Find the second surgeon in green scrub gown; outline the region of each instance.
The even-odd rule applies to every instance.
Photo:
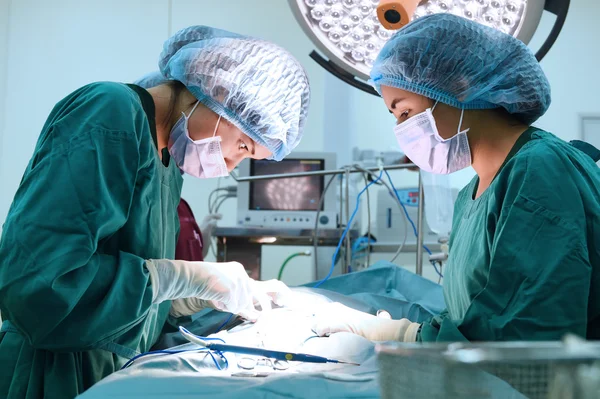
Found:
[[[430,173],[448,174],[472,166],[477,175],[459,194],[455,207],[448,262],[445,268],[444,293],[447,310],[422,325],[406,319],[385,320],[334,304],[317,316],[314,329],[322,335],[343,331],[354,332],[373,340],[420,341],[474,341],[559,340],[569,333],[593,340],[600,340],[600,170],[596,164],[598,150],[584,143],[568,143],[547,132],[530,126],[548,110],[550,102],[549,83],[534,56],[519,40],[493,29],[454,15],[438,14],[417,19],[396,33],[381,51],[370,74],[373,82],[397,122],[394,132],[400,147],[417,166]]]
[[[0,308],[4,320],[0,334],[0,398],[72,398],[122,366],[129,358],[149,350],[157,340],[169,313],[173,316],[190,315],[207,306],[253,318],[259,314],[254,305],[259,302],[263,310],[286,293],[287,287],[273,282],[258,282],[249,278],[241,264],[173,261],[179,226],[177,212],[182,185],[182,171],[197,177],[212,177],[225,174],[246,157],[282,159],[300,140],[307,111],[309,88],[303,69],[290,54],[269,42],[199,26],[185,29],[168,40],[160,59],[160,71],[169,82],[147,91],[138,86],[107,82],[90,84],[72,93],[56,105],[47,119],[4,224],[0,247]]]

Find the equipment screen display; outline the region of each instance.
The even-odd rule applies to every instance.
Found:
[[[324,184],[324,176],[311,176],[307,177],[285,178],[250,182],[250,210],[308,211],[317,211]],[[250,174],[254,176],[289,173],[293,173],[324,170],[324,159],[285,159],[279,162],[264,160],[252,160],[250,166]]]

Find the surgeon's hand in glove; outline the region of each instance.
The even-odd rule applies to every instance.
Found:
[[[193,314],[206,307],[239,315],[246,319],[254,321],[258,319],[260,311],[267,311],[271,309],[271,301],[281,305],[290,291],[286,285],[276,280],[262,282],[251,279],[241,264],[237,262],[218,263],[206,262],[194,262],[160,259],[160,260],[146,260],[146,266],[150,273],[150,277],[153,290],[153,303],[160,303],[166,300],[173,300],[171,314],[176,317]],[[260,306],[261,310],[257,309],[256,305]]]
[[[217,222],[223,218],[221,214],[212,213],[204,217],[202,221],[199,226],[201,232],[203,243],[203,258],[207,257],[212,237],[215,230],[217,226]]]
[[[415,342],[418,329],[420,324],[411,322],[407,319],[393,320],[379,317],[352,309],[339,303],[329,303],[314,313],[313,331],[320,336],[327,336],[334,333],[343,332],[350,332],[364,337],[372,341],[388,341]]]

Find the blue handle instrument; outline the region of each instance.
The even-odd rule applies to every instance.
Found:
[[[179,329],[183,336],[189,341],[215,351],[226,352],[265,357],[282,361],[292,361],[314,363],[332,363],[356,365],[360,364],[331,359],[320,356],[298,353],[270,350],[262,348],[240,346],[208,341],[199,337],[180,326]]]

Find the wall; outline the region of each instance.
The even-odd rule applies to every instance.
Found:
[[[0,154],[1,154],[3,134],[3,128],[5,119],[4,114],[5,95],[4,95],[6,84],[6,70],[8,61],[7,56],[7,52],[8,36],[9,32],[8,27],[8,19],[10,6],[10,2],[7,0],[0,0]],[[4,169],[0,163],[0,185],[4,180]],[[2,199],[0,197],[0,208],[1,210]],[[0,316],[0,322],[2,320]]]
[[[46,117],[56,102],[73,90],[89,82],[103,80],[129,81],[148,71],[156,63],[158,51],[167,35],[167,1],[153,1],[149,7],[145,0],[111,0],[95,1],[59,0],[48,2],[41,0],[20,0],[10,2],[10,13],[2,15],[8,23],[0,23],[1,28],[7,26],[9,33],[7,54],[6,84],[3,94],[4,106],[3,138],[0,161],[0,168],[6,173],[2,176],[0,202],[0,220],[3,222]]]
[[[572,0],[570,10],[564,28],[555,45],[544,59],[541,64],[551,83],[552,91],[552,104],[548,112],[539,121],[538,125],[558,135],[565,140],[580,139],[580,133],[579,114],[600,113],[600,79],[598,75],[598,67],[600,63],[600,47],[596,41],[600,35],[600,26],[597,21],[600,16],[600,3],[595,0]],[[540,27],[547,32],[551,27],[552,18],[544,17]],[[537,34],[534,38],[535,45],[541,43],[541,38]]]
[[[3,146],[5,119],[6,87],[7,79],[8,55],[9,28],[10,0],[0,0],[0,157],[3,153]],[[0,233],[1,231],[1,225],[4,218],[3,210],[10,194],[8,194],[13,192],[5,193],[6,188],[3,188],[0,195]],[[0,159],[0,184],[4,185],[5,181],[5,169]]]

